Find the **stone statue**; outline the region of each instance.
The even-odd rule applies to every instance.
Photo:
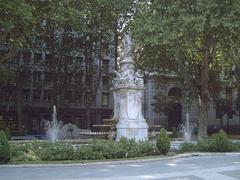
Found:
[[[112,80],[113,84],[114,87],[123,86],[125,85],[128,78],[128,76],[127,72],[121,69],[119,71],[115,71],[114,69],[114,73],[116,74],[116,77]]]
[[[117,130],[117,141],[123,137],[130,139],[134,139],[138,141],[147,140],[148,138],[148,126],[144,117],[142,113],[142,99],[143,95],[144,87],[143,75],[139,71],[135,72],[134,61],[131,55],[131,51],[132,41],[129,35],[124,34],[123,41],[123,48],[121,52],[120,65],[120,69],[117,71],[115,71],[115,77],[112,82],[113,84],[114,108],[114,117],[118,122],[116,126]]]
[[[126,34],[125,33],[122,41],[123,45],[123,49],[121,53],[121,59],[124,59],[126,57],[130,57],[131,53],[132,45],[133,44],[132,41],[131,37],[128,35]]]
[[[134,80],[135,84],[139,87],[143,87],[144,85],[143,75],[138,71],[136,71],[134,77],[135,75]]]

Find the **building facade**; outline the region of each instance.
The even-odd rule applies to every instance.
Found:
[[[0,85],[0,129],[8,128],[17,134],[21,128],[23,134],[42,134],[44,131],[41,123],[43,119],[51,120],[53,104],[57,106],[58,120],[63,122],[63,124],[72,123],[76,124],[79,128],[84,129],[88,128],[86,121],[86,102],[88,99],[88,91],[83,87],[86,80],[86,75],[84,71],[84,56],[80,54],[69,54],[63,57],[62,63],[68,63],[58,67],[68,67],[64,71],[54,68],[53,71],[48,63],[54,57],[49,53],[43,51],[39,52],[21,52],[18,57],[14,59],[7,64],[3,65],[5,69],[11,70],[10,76],[3,81]],[[144,104],[143,109],[144,115],[149,124],[160,125],[171,131],[178,128],[180,124],[184,124],[186,120],[186,114],[189,113],[189,118],[190,122],[194,127],[198,126],[199,109],[198,104],[198,99],[193,99],[190,104],[186,104],[182,96],[183,87],[181,83],[175,80],[169,80],[163,86],[159,87],[156,82],[154,76],[149,76],[145,78]],[[95,124],[102,124],[104,118],[111,118],[113,114],[113,97],[111,92],[113,71],[115,66],[114,58],[110,56],[106,56],[102,62],[102,70],[100,82],[96,97],[91,110],[91,118],[90,129]],[[231,113],[227,113],[220,118],[218,109],[211,100],[209,104],[208,125],[208,131],[212,133],[216,132],[221,128],[230,133],[240,133],[240,118],[237,114]],[[177,99],[167,112],[158,112],[155,107],[156,97],[161,92],[167,98]],[[223,93],[223,96],[227,96],[231,101],[231,107],[233,107],[233,100],[237,98],[237,92],[231,91],[229,94]],[[21,127],[20,129],[19,116],[21,116]]]
[[[57,106],[57,116],[58,120],[63,122],[63,124],[70,123],[76,124],[79,128],[83,129],[87,128],[86,119],[86,102],[88,99],[88,92],[84,87],[86,76],[84,69],[84,56],[77,54],[71,54],[62,57],[62,64],[58,62],[59,67],[52,68],[48,63],[52,61],[52,55],[47,52],[33,52],[27,51],[21,53],[14,59],[3,65],[1,65],[3,69],[8,69],[10,73],[4,79],[0,86],[0,129],[8,128],[15,134],[40,134],[44,132],[41,123],[43,119],[50,120],[52,119],[53,104]],[[110,93],[111,82],[110,78],[113,71],[114,64],[113,57],[105,56],[102,61],[102,71],[98,89],[96,93],[96,98],[91,109],[91,120],[90,125],[97,124],[101,124],[103,118],[110,118],[112,115],[113,102],[111,92]],[[21,116],[21,128],[19,121],[19,116]],[[64,67],[64,70],[60,69]]]
[[[175,80],[170,80],[166,82],[163,86],[159,87],[156,82],[154,76],[148,76],[145,80],[144,106],[144,112],[145,117],[150,124],[155,124],[160,125],[171,131],[174,129],[178,129],[180,124],[184,124],[186,121],[186,114],[189,113],[189,121],[192,126],[197,128],[199,119],[199,99],[194,99],[188,104],[184,101],[183,94],[184,89],[182,84]],[[229,133],[238,134],[240,133],[240,122],[239,109],[235,109],[234,104],[237,99],[237,90],[233,90],[229,91],[229,87],[225,89],[227,90],[222,92],[222,97],[229,100],[229,111],[222,114],[223,109],[218,108],[211,98],[209,103],[208,120],[208,133],[215,133],[222,129]],[[157,101],[155,97],[159,95],[159,90],[163,94],[165,98],[170,98],[175,99],[174,103],[170,105],[169,110],[165,112],[161,112],[157,111],[154,105]]]

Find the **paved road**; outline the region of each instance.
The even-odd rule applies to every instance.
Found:
[[[209,156],[200,156],[167,160],[130,162],[126,163],[119,162],[100,164],[102,163],[88,164],[62,165],[38,166],[25,166],[21,167],[17,166],[0,166],[0,180],[60,180],[93,179],[100,179],[113,180],[117,179],[122,180],[155,179],[170,180],[174,179],[181,180],[201,180],[205,179],[214,180],[240,180],[240,154],[229,153],[229,154]]]

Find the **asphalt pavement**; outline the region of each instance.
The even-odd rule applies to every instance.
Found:
[[[200,154],[196,153],[194,154],[190,154],[160,159],[139,160],[103,162],[84,164],[67,164],[33,165],[0,165],[0,180],[64,180],[89,179],[124,180],[159,179],[164,180],[240,180],[240,153],[232,153]]]

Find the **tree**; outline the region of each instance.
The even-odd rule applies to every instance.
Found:
[[[125,14],[127,14],[130,7],[133,1],[129,0],[119,1],[103,0],[98,1],[82,1],[80,8],[84,9],[83,12],[84,16],[82,20],[84,22],[82,27],[77,27],[73,29],[81,35],[78,39],[81,50],[82,49],[84,56],[84,61],[85,83],[84,85],[86,101],[86,106],[87,128],[90,128],[91,124],[91,113],[92,107],[96,99],[99,88],[100,83],[103,75],[102,72],[104,71],[103,66],[103,59],[107,56],[111,55],[115,56],[116,61],[117,55],[118,29],[118,19]]]
[[[208,1],[204,0],[196,1],[185,1],[161,0],[159,1],[150,1],[146,4],[142,5],[140,12],[134,19],[132,23],[132,31],[137,45],[137,55],[139,63],[149,68],[153,71],[161,72],[170,71],[177,72],[183,77],[183,72],[187,73],[190,80],[195,80],[195,89],[199,98],[200,113],[199,122],[199,137],[207,137],[208,108],[209,98],[209,74],[213,71],[222,72],[226,66],[228,68],[232,66],[234,60],[238,60],[240,53],[239,51],[240,33],[240,1],[226,1],[212,0]]]
[[[34,29],[36,20],[35,19],[33,15],[33,7],[28,4],[25,0],[14,0],[16,1],[1,0],[0,3],[0,45],[4,47],[5,45],[5,53],[1,54],[0,59],[0,63],[6,62],[8,60],[17,55],[18,51],[22,48],[28,46],[27,41],[34,33]]]
[[[68,62],[66,61],[65,56],[73,53],[84,56],[83,60],[84,60],[83,74],[85,78],[80,87],[83,92],[83,97],[85,97],[87,129],[91,127],[91,113],[99,88],[102,77],[103,65],[103,60],[105,57],[110,55],[113,50],[114,41],[119,38],[114,34],[117,28],[116,23],[120,15],[126,13],[132,1],[112,1],[108,0],[92,1],[88,1],[84,0],[80,1],[66,1],[39,2],[31,1],[36,10],[35,15],[39,17],[41,23],[38,26],[40,31],[37,34],[38,36],[34,46],[38,46],[37,41],[40,45],[44,41],[46,49],[52,54],[52,57],[48,63],[49,69],[58,75],[54,77],[53,82],[61,82],[59,83],[54,83],[54,88],[52,96],[55,100],[55,104],[61,104],[61,96],[67,88],[66,83],[66,74],[70,71],[67,67]],[[63,79],[58,80],[62,77]]]
[[[119,19],[126,16],[133,1],[129,0],[114,1],[110,0],[89,1],[87,0],[72,0],[68,1],[64,0],[54,1],[39,1],[31,0],[11,2],[5,0],[0,2],[1,24],[3,34],[1,43],[7,43],[8,52],[9,56],[1,56],[4,62],[8,59],[15,56],[19,49],[23,52],[29,52],[33,53],[37,51],[44,51],[51,55],[47,60],[46,64],[50,73],[55,74],[50,76],[53,83],[53,87],[51,96],[54,104],[62,105],[64,92],[68,90],[67,76],[70,72],[76,76],[80,69],[72,70],[71,63],[65,56],[84,56],[84,67],[81,71],[85,79],[80,86],[79,90],[83,90],[83,97],[87,97],[86,102],[87,128],[90,128],[91,122],[91,113],[101,81],[103,68],[103,59],[107,56],[111,54],[117,59],[117,45],[119,33]],[[23,84],[21,81],[17,81],[17,99],[19,119],[21,114],[21,96]],[[21,67],[17,76],[18,80],[21,80]],[[9,53],[11,50],[11,56]]]

